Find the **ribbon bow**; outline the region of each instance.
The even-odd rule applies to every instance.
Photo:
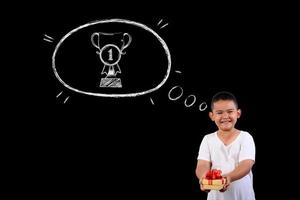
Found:
[[[101,74],[106,74],[107,77],[114,77],[118,74],[116,73],[121,73],[121,70],[118,64],[114,64],[116,65],[104,65],[103,69],[102,70]]]
[[[209,179],[222,179],[222,174],[221,176],[222,172],[221,170],[213,169],[211,170],[206,173],[206,177],[204,178]]]

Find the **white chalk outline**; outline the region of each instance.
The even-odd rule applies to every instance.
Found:
[[[165,42],[157,33],[147,26],[143,24],[133,21],[122,19],[106,19],[102,20],[96,20],[80,26],[72,30],[64,36],[62,38],[58,43],[55,48],[52,58],[52,67],[55,75],[59,82],[63,84],[65,87],[78,93],[94,96],[103,97],[113,97],[117,98],[122,97],[134,97],[147,94],[157,90],[166,82],[170,74],[171,68],[171,57],[170,52]],[[72,34],[76,32],[81,29],[86,28],[86,27],[98,24],[102,24],[103,23],[123,23],[133,25],[139,27],[148,31],[154,35],[159,41],[162,45],[165,51],[168,61],[168,66],[167,71],[161,83],[160,83],[154,88],[141,92],[125,94],[105,94],[89,92],[82,91],[74,88],[65,83],[60,77],[57,72],[55,64],[55,57],[57,52],[59,48],[63,42],[67,38]]]
[[[206,102],[202,102],[199,106],[199,110],[202,111],[206,110],[207,108],[207,103]],[[205,107],[203,109],[202,106],[204,103]]]
[[[161,29],[167,26],[169,24],[167,23],[165,24],[161,27],[159,28]],[[163,20],[162,18],[158,23],[157,26],[159,26]]]
[[[159,26],[163,20],[162,18],[158,23],[157,26]]]
[[[64,105],[66,103],[69,98],[69,95],[64,101]]]
[[[159,28],[161,29],[167,26],[169,24],[167,23],[161,27]]]
[[[44,41],[51,42],[52,43],[54,39],[46,34],[43,35],[47,38],[43,38]]]
[[[173,89],[172,87],[168,94],[168,98],[173,101],[175,101],[180,98],[183,94],[183,88],[181,86],[177,85],[178,86],[174,86]],[[171,98],[171,93],[174,89],[178,88],[181,90],[181,94],[177,97],[175,98]]]
[[[196,101],[196,96],[194,95],[190,95],[187,97],[186,98],[184,102],[184,105],[187,107],[191,107]],[[190,97],[193,97],[194,99],[191,104],[187,105],[187,102]]]
[[[155,104],[152,98],[150,96],[150,100],[152,104],[152,105],[156,105]]]
[[[62,91],[55,97],[57,98],[64,92]]]
[[[103,64],[110,66],[112,66],[118,64],[119,60],[120,61],[122,53],[121,51],[116,45],[112,44],[108,44],[106,45],[101,49],[99,53],[100,59],[101,60]],[[109,63],[104,60],[102,56],[104,50],[110,47],[114,47],[118,52],[119,53],[118,58],[114,63]]]

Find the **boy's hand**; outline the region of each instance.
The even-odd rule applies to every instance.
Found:
[[[201,178],[199,182],[201,191],[208,192],[209,192],[211,191],[203,188],[202,179],[204,178]]]
[[[225,192],[229,186],[231,182],[231,180],[230,176],[226,175],[222,176],[225,178],[225,183],[223,187],[224,188],[219,191],[221,192]]]

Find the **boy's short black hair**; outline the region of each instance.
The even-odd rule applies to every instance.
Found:
[[[222,91],[217,93],[212,97],[211,104],[211,110],[213,110],[213,104],[218,101],[221,100],[232,100],[236,106],[237,109],[238,107],[238,103],[236,98],[235,95],[234,95],[230,92],[226,91]]]

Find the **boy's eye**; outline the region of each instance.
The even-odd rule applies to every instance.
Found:
[[[235,112],[234,110],[229,110],[228,113],[231,114]]]

